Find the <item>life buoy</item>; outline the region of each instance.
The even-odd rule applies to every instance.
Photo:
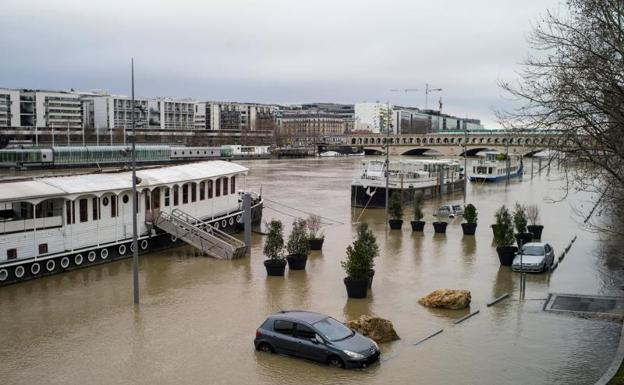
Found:
[[[66,269],[69,266],[70,262],[69,258],[67,257],[63,257],[61,260],[60,264],[62,268]]]
[[[107,259],[109,253],[107,248],[103,248],[100,252],[100,258],[103,260]]]
[[[24,276],[25,270],[23,266],[18,266],[17,268],[16,266],[14,273],[16,278],[21,278]]]
[[[222,227],[221,225],[222,229],[223,228],[227,227],[227,220],[225,219],[224,218],[221,222]]]
[[[37,275],[40,271],[40,267],[39,263],[33,263],[30,268],[30,270],[33,275]]]
[[[232,225],[234,224],[234,217],[230,217],[229,220],[229,224]]]
[[[75,264],[79,266],[80,265],[83,263],[83,256],[81,254],[77,254],[74,258],[74,260]]]
[[[5,281],[8,277],[8,271],[6,269],[2,269],[1,271],[0,269],[0,281]]]
[[[88,253],[88,257],[87,257],[89,262],[93,262],[95,261],[97,256],[95,250],[94,252],[93,250]]]
[[[119,246],[118,251],[119,255],[124,255],[126,252],[126,246],[123,244]]]
[[[241,223],[242,221],[242,215],[238,214],[240,215],[237,215],[236,220],[237,223]]]
[[[130,244],[130,248],[129,248],[132,253],[134,253],[135,248],[134,246],[134,242],[131,242]]]
[[[218,221],[217,221],[215,222],[214,222],[213,226],[215,229],[219,229],[220,225]]]
[[[174,243],[177,241],[177,237],[175,235],[171,235],[171,242]]]
[[[55,268],[55,261],[53,260],[48,260],[46,264],[46,269],[48,272],[52,272]]]
[[[146,250],[148,247],[148,242],[145,238],[143,241],[142,239],[140,246],[141,250]]]

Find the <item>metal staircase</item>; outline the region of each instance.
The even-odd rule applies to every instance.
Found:
[[[232,259],[244,256],[246,251],[246,246],[243,242],[184,212],[178,209],[174,209],[171,214],[161,211],[155,222],[155,226],[209,255],[219,259]]]

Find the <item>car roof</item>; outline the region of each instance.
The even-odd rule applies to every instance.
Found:
[[[287,319],[295,321],[299,321],[311,324],[315,323],[328,317],[328,316],[323,314],[314,312],[298,310],[285,310],[271,315],[271,318]]]
[[[528,242],[523,245],[523,247],[526,246],[534,246],[543,247],[548,243],[542,242]]]

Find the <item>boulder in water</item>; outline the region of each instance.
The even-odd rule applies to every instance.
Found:
[[[471,301],[471,292],[467,290],[440,289],[432,292],[426,296],[421,298],[418,302],[422,305],[427,307],[451,309],[454,310],[463,309],[469,306]]]
[[[399,339],[399,337],[395,330],[391,321],[382,318],[363,315],[359,318],[360,319],[347,321],[346,326],[370,338],[376,342],[379,343],[394,341]]]

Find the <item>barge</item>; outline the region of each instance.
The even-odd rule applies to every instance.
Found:
[[[469,178],[470,182],[495,182],[505,180],[509,173],[509,178],[522,177],[523,171],[523,166],[522,157],[518,156],[511,156],[495,151],[484,151],[477,154],[479,159],[472,164],[472,169]]]
[[[404,204],[411,204],[416,192],[420,192],[426,198],[462,191],[465,182],[458,161],[440,159],[438,160],[412,160],[390,161],[388,167],[389,173],[388,178],[389,196],[396,192],[400,192]],[[385,199],[386,183],[386,161],[372,160],[362,163],[362,168],[351,182],[351,201],[353,207],[384,208],[386,203]]]
[[[125,171],[13,180],[0,183],[0,286],[111,261],[132,256],[132,185],[131,172]],[[243,224],[242,195],[245,188],[246,167],[228,161],[205,161],[191,164],[137,170],[137,197],[138,247],[141,254],[174,246],[186,242],[203,249],[208,255],[218,249],[217,257],[231,258],[240,256],[241,242],[227,234],[242,230]],[[252,194],[252,225],[261,223],[263,201],[259,195]]]

